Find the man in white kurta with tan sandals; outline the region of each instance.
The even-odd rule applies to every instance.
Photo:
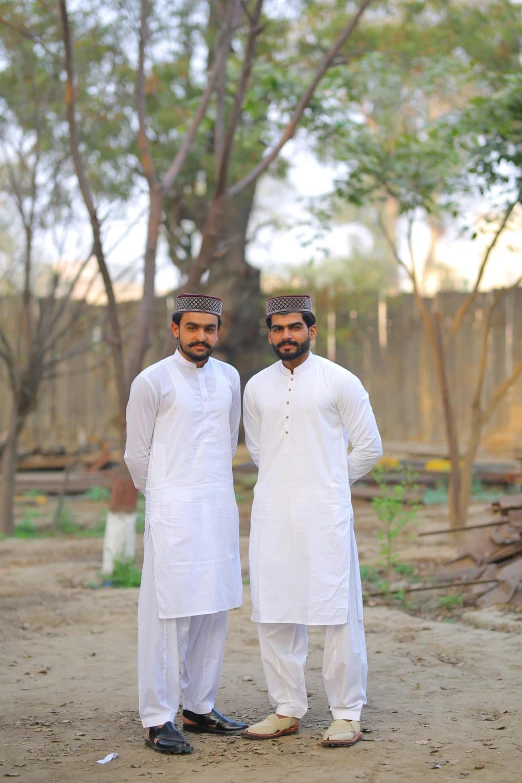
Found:
[[[280,361],[255,375],[246,386],[244,398],[244,418],[247,448],[259,470],[252,511],[250,551],[250,574],[253,608],[252,618],[258,625],[262,661],[270,700],[275,712],[242,733],[245,738],[266,739],[296,733],[308,706],[304,672],[308,646],[307,625],[322,626],[325,631],[323,676],[333,720],[323,736],[323,746],[350,746],[362,738],[360,718],[366,699],[367,662],[363,622],[362,595],[351,498],[350,486],[369,472],[382,454],[381,440],[367,393],[358,378],[345,369],[310,352],[310,342],[317,333],[310,296],[286,296],[270,298],[267,303],[268,339]]]
[[[186,731],[232,734],[246,728],[246,724],[223,716],[214,707],[223,662],[228,610],[241,606],[242,586],[239,552],[239,521],[233,486],[232,459],[236,451],[241,409],[239,374],[232,366],[211,358],[221,327],[221,299],[193,294],[179,295],[171,327],[179,346],[174,355],[147,368],[133,381],[127,411],[127,438],[125,459],[135,484],[146,496],[144,559],[138,611],[138,681],[140,718],[147,731],[146,745],[159,752],[175,754],[192,752],[193,748],[173,723],[183,691],[182,724]],[[178,658],[182,659],[181,679]]]

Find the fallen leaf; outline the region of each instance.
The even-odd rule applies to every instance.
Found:
[[[477,770],[484,769],[486,765],[482,763],[474,765],[474,769]]]

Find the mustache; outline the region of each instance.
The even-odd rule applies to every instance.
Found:
[[[194,342],[190,343],[188,347],[190,348],[200,346],[210,349],[211,347],[209,343],[204,341],[205,342],[201,342],[197,341],[199,342]]]
[[[277,344],[278,348],[286,346],[292,346],[296,347],[300,344],[298,342],[290,340],[284,340]]]

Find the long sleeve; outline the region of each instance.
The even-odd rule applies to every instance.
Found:
[[[235,387],[233,391],[233,397],[229,414],[231,443],[231,453],[232,459],[234,458],[237,448],[238,439],[241,415],[241,390],[239,374],[236,375],[235,382]]]
[[[144,376],[138,376],[134,381],[131,387],[130,395],[126,411],[127,429],[127,438],[124,458],[136,488],[144,493],[146,488],[151,446],[159,405],[159,401],[154,389]]]
[[[342,422],[348,434],[349,439],[353,447],[348,457],[348,465],[349,483],[352,484],[367,474],[382,455],[382,444],[376,421],[370,403],[368,394],[359,379],[352,375],[347,375],[340,381],[337,397],[338,408]]]
[[[258,468],[259,466],[259,445],[260,437],[261,419],[253,398],[253,391],[250,382],[246,387],[244,397],[243,415],[244,423],[246,444],[253,461]]]

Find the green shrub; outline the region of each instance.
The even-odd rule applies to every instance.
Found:
[[[441,608],[451,608],[457,606],[461,604],[463,600],[462,594],[449,594],[445,596],[440,597],[438,603]]]
[[[114,563],[113,574],[106,580],[111,586],[117,588],[131,588],[140,587],[141,581],[141,571],[138,569],[133,561],[115,560]]]
[[[29,539],[34,538],[44,538],[45,532],[37,527],[34,520],[41,517],[41,512],[34,510],[27,510],[23,515],[21,519],[15,527],[14,534],[15,538]]]
[[[66,535],[71,535],[78,534],[80,531],[79,527],[69,506],[64,504],[60,510],[59,516],[57,522],[57,530]]]
[[[109,488],[98,486],[94,486],[88,489],[84,494],[83,497],[87,500],[98,502],[102,501],[107,502],[111,496],[111,492]]]
[[[38,497],[46,494],[37,488],[33,488],[28,490],[23,493],[23,497],[31,498],[32,497]]]

